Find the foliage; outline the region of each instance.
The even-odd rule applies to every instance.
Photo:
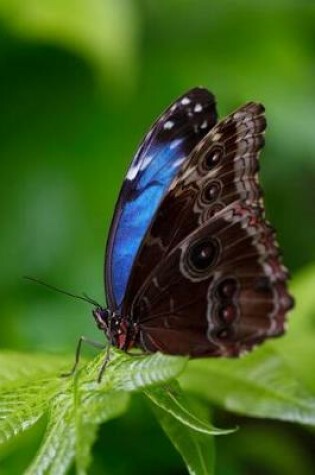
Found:
[[[104,356],[100,355],[81,369],[75,377],[63,378],[55,376],[66,368],[69,363],[67,359],[49,357],[45,355],[31,356],[7,352],[1,354],[1,364],[2,376],[0,402],[0,443],[5,444],[33,425],[47,412],[48,422],[42,443],[32,463],[26,470],[26,475],[32,475],[44,473],[61,474],[66,473],[75,458],[77,473],[85,473],[90,461],[90,450],[96,436],[99,425],[126,412],[131,392],[143,391],[154,405],[164,428],[180,451],[189,458],[190,473],[211,473],[212,458],[211,453],[212,434],[229,432],[215,429],[206,421],[193,414],[178,384],[170,382],[186,365],[186,358],[170,357],[158,354],[147,357],[128,356],[112,348],[110,364],[101,382],[97,383],[97,375]],[[194,451],[186,455],[179,437],[184,433],[188,434],[194,445]],[[168,383],[165,387],[156,385]],[[203,472],[198,468],[203,466]],[[179,432],[176,436],[175,429]]]
[[[193,393],[203,400],[221,406],[227,410],[254,417],[283,420],[311,426],[315,426],[315,392],[301,378],[289,363],[292,358],[298,367],[300,353],[304,362],[305,354],[314,353],[314,344],[302,353],[294,352],[294,329],[303,339],[303,331],[309,332],[308,324],[301,319],[300,326],[294,325],[289,337],[283,339],[284,348],[273,342],[268,342],[248,356],[236,360],[208,359],[187,362],[187,358],[166,356],[158,353],[151,356],[128,355],[111,348],[111,359],[101,383],[97,383],[97,375],[105,355],[100,354],[90,362],[83,365],[74,377],[62,378],[58,376],[71,365],[70,359],[43,355],[29,355],[7,352],[0,353],[0,443],[4,445],[35,424],[46,413],[48,417],[46,429],[40,448],[25,473],[31,475],[46,473],[65,474],[75,460],[77,473],[85,474],[91,460],[91,448],[96,438],[99,425],[125,413],[132,393],[141,392],[146,396],[161,426],[183,458],[190,474],[203,475],[214,473],[214,436],[234,432],[228,429],[222,431],[212,426],[203,411],[198,410],[188,397],[188,393]],[[297,280],[294,292],[299,295],[305,291],[304,282],[313,280],[313,271],[308,271]],[[313,307],[304,300],[305,308],[313,311]],[[283,354],[290,354],[288,362]],[[181,385],[175,381],[178,376]]]
[[[0,0],[0,55],[2,103],[0,118],[1,140],[0,182],[1,222],[0,245],[1,347],[14,350],[0,353],[0,400],[5,410],[1,415],[0,474],[15,475],[30,467],[52,464],[46,471],[51,473],[77,457],[77,467],[89,467],[91,444],[94,451],[89,471],[95,475],[109,473],[116,475],[145,475],[157,467],[165,475],[177,474],[183,464],[151,415],[150,407],[192,473],[213,472],[215,444],[216,472],[220,475],[248,475],[259,470],[266,475],[312,475],[315,471],[314,440],[314,342],[315,230],[314,197],[315,163],[314,100],[315,4],[305,0],[283,0],[263,3],[246,0],[239,2],[120,0]],[[94,385],[89,389],[95,412],[83,414],[82,435],[76,431],[74,396],[85,394],[81,385],[87,373],[83,363],[77,379],[60,380],[59,373],[70,368],[73,358],[58,358],[47,354],[72,354],[74,344],[81,335],[96,337],[97,333],[83,306],[22,282],[21,275],[28,274],[69,290],[84,290],[103,301],[102,269],[105,237],[123,176],[139,140],[159,112],[185,89],[202,84],[215,93],[221,117],[249,99],[261,101],[266,106],[267,122],[266,147],[261,158],[261,173],[268,217],[277,230],[284,260],[294,277],[292,289],[298,305],[290,318],[287,336],[267,343],[239,361],[211,360],[189,362],[182,373],[174,367],[157,382],[144,372],[145,384],[139,391],[131,390],[136,383],[127,379],[130,389],[123,387],[113,394],[102,388],[99,406]],[[215,437],[200,431],[209,420],[209,414],[218,427],[241,427],[231,435]],[[183,404],[189,406],[189,425],[183,423]],[[176,384],[168,378],[175,375],[184,392],[179,397]],[[70,434],[67,447],[61,434]],[[54,462],[46,454],[59,453]],[[120,366],[115,372],[120,381]]]
[[[29,40],[60,45],[79,55],[88,61],[102,74],[113,74],[116,80],[124,81],[126,75],[130,77],[135,60],[136,31],[137,19],[132,3],[125,0],[108,0],[104,2],[100,0],[80,0],[70,1],[32,0],[28,2],[21,0],[2,0],[0,4],[0,15],[6,22],[9,28],[16,32],[18,36],[24,37]]]

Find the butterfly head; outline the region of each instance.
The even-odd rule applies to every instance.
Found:
[[[118,348],[126,351],[134,345],[135,340],[137,333],[137,325],[130,322],[130,320],[108,309],[100,307],[96,307],[92,312],[97,325],[99,329],[105,332],[111,345],[115,346]]]

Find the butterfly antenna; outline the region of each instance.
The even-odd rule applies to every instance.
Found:
[[[77,299],[82,300],[94,306],[101,307],[101,305],[93,299],[88,296],[84,293],[81,295],[74,294],[70,292],[60,289],[54,286],[35,278],[28,276],[23,276],[24,279],[34,282],[47,288],[56,292],[61,293],[70,297]]]
[[[96,301],[90,297],[84,292],[83,291],[82,295],[85,300],[90,303],[98,307],[101,307],[101,305]]]

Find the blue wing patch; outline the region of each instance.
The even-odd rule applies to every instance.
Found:
[[[209,131],[215,125],[217,118],[214,96],[204,88],[196,88],[189,91],[166,110],[149,131],[132,162],[129,168],[119,196],[111,226],[106,252],[105,271],[106,293],[109,307],[113,310],[118,310],[121,306],[133,263],[148,227],[164,195],[182,164],[196,145]]]

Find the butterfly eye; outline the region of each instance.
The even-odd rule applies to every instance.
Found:
[[[202,193],[202,201],[208,203],[209,203],[215,200],[219,197],[221,190],[221,186],[219,182],[211,182],[207,184]]]
[[[209,269],[216,261],[219,253],[219,246],[216,240],[212,239],[207,239],[198,242],[192,245],[189,251],[188,261],[192,269],[198,272],[202,272]]]
[[[223,149],[220,145],[216,145],[211,148],[203,158],[202,167],[204,171],[209,171],[211,170],[221,162],[223,155]]]

